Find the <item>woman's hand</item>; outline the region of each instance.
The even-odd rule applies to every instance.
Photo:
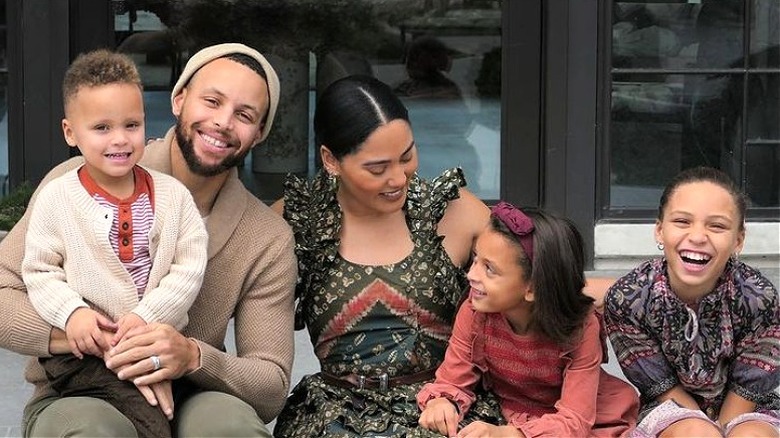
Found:
[[[172,327],[165,324],[153,323],[130,330],[122,341],[109,351],[109,357],[106,363],[109,368],[115,371],[121,380],[131,380],[138,386],[155,384],[168,380],[174,380],[198,368],[200,361],[200,350],[196,342],[185,337]],[[160,368],[156,370],[152,356],[156,356],[159,360]]]
[[[424,410],[420,416],[418,423],[423,427],[430,430],[436,431],[448,437],[452,437],[456,436],[459,417],[456,406],[446,398],[440,397],[428,401]]]

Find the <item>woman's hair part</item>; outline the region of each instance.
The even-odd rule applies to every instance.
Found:
[[[351,75],[330,84],[318,98],[314,118],[314,132],[316,145],[326,147],[337,160],[354,153],[377,128],[398,119],[409,122],[408,112],[405,106],[388,85],[371,76],[361,75]]]

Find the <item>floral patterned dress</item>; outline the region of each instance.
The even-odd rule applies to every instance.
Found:
[[[756,270],[736,260],[729,260],[714,290],[707,295],[693,309],[682,302],[670,288],[665,259],[647,261],[615,283],[607,293],[605,300],[605,316],[606,327],[625,375],[639,389],[642,403],[640,421],[659,405],[655,398],[678,384],[682,385],[695,399],[708,418],[717,419],[726,393],[732,391],[757,405],[756,411],[780,419],[780,396],[775,392],[780,382],[780,304],[776,288]]]
[[[296,177],[289,178],[285,186],[285,216],[295,232],[300,279],[297,291],[296,328],[307,327],[322,371],[334,376],[357,375],[372,377],[386,374],[390,379],[435,369],[443,360],[457,307],[461,301],[467,284],[463,270],[454,265],[442,246],[443,237],[435,232],[449,201],[458,198],[458,188],[466,185],[460,169],[450,169],[431,182],[413,176],[404,209],[414,245],[414,251],[398,263],[380,266],[359,265],[343,259],[338,253],[341,212],[336,199],[336,187],[330,185],[324,171],[309,183]],[[391,386],[387,389],[351,388],[330,384],[319,373],[305,377],[295,388],[277,422],[274,435],[279,437],[440,436],[418,427],[419,411],[416,402],[416,394],[425,382]],[[477,419],[494,423],[502,421],[500,411],[495,397],[483,395],[479,399],[472,415],[465,422]]]

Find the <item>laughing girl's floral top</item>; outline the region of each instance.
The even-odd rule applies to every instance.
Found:
[[[729,260],[715,288],[693,308],[682,302],[670,288],[665,259],[655,259],[644,263],[615,283],[607,293],[605,300],[605,319],[607,331],[625,375],[640,390],[644,414],[656,406],[655,398],[678,384],[682,385],[710,418],[717,418],[725,395],[730,391],[757,404],[757,410],[780,410],[780,397],[775,391],[780,383],[780,305],[776,288],[756,270],[736,260]]]

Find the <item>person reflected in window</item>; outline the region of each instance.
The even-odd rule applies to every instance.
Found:
[[[405,67],[408,78],[396,86],[394,90],[400,97],[415,98],[442,99],[462,99],[461,92],[457,84],[447,76],[452,66],[451,50],[441,41],[435,37],[426,35],[415,38],[409,46],[405,61]]]

